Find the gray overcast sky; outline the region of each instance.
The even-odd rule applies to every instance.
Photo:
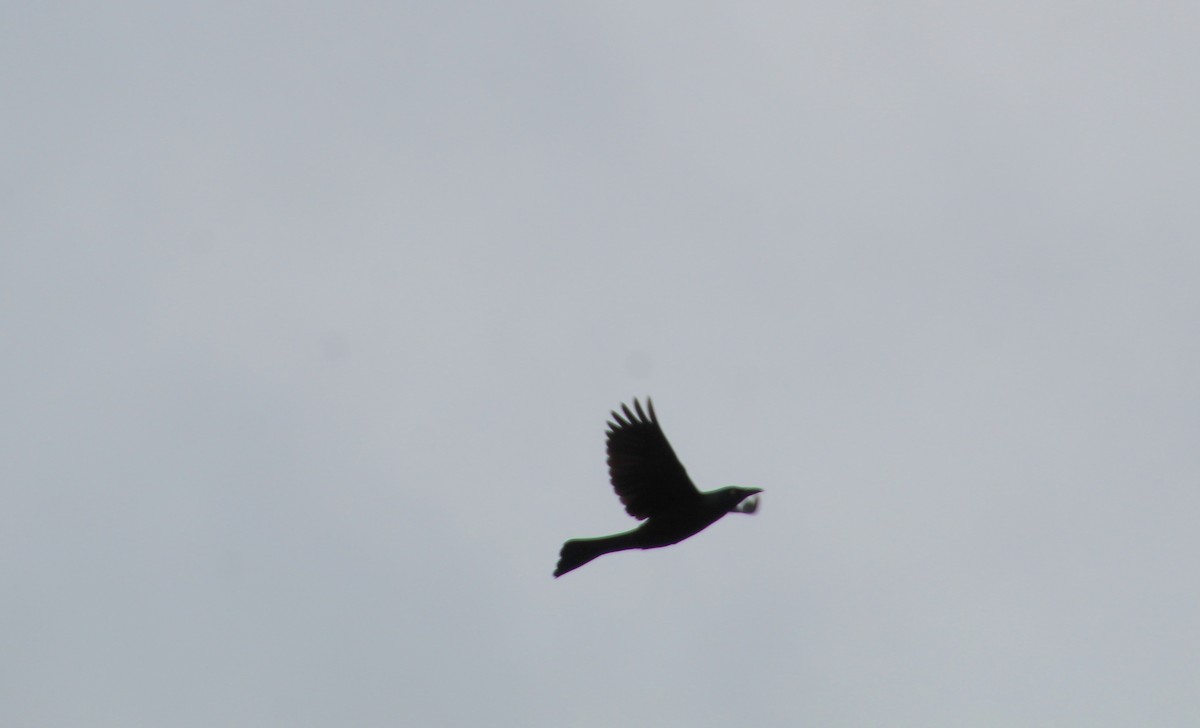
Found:
[[[1200,454],[1200,213],[1200,50],[1195,2],[837,3],[809,3],[131,3],[9,3],[0,13],[1,150],[0,569],[0,724],[7,726],[917,726],[922,727],[1200,725]],[[731,517],[677,548],[607,556],[557,581],[550,576],[562,540],[632,527],[606,482],[603,420],[620,401],[646,393],[697,484],[764,487],[759,515]]]

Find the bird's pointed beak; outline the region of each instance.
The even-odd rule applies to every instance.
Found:
[[[734,509],[737,512],[748,514],[752,514],[756,512],[759,501],[758,494],[762,492],[762,489],[754,488],[746,488],[749,493]]]

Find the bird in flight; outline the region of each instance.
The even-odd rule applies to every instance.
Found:
[[[644,522],[634,530],[610,536],[569,540],[563,545],[554,575],[558,577],[604,554],[623,550],[658,548],[674,544],[698,533],[730,512],[755,513],[761,489],[732,486],[701,493],[691,481],[667,440],[659,424],[651,401],[647,397],[647,411],[634,399],[632,412],[628,405],[621,405],[624,416],[614,410],[607,434],[607,459],[612,485],[629,515]]]

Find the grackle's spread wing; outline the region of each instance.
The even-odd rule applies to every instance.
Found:
[[[627,512],[636,519],[645,519],[674,511],[700,499],[700,495],[673,451],[659,425],[651,401],[647,399],[648,415],[635,398],[633,411],[626,405],[622,405],[623,415],[615,411],[611,412],[615,422],[610,422],[607,434],[607,460],[612,484]]]

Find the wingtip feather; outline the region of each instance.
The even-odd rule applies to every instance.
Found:
[[[646,414],[637,398],[634,398],[634,406],[636,411],[639,418],[642,422],[648,422]]]

